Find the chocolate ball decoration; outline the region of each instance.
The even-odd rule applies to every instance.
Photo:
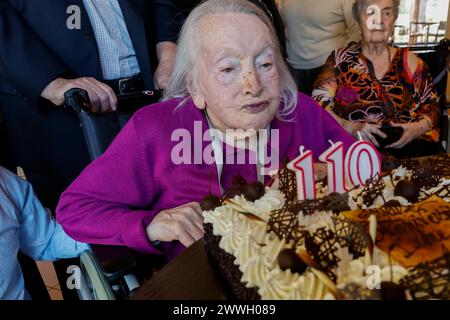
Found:
[[[294,273],[298,273],[301,274],[306,270],[307,266],[300,258],[295,251],[296,250],[290,249],[284,249],[279,253],[278,258],[278,263],[282,271],[289,269]]]
[[[243,189],[243,194],[245,198],[249,201],[255,201],[261,198],[265,193],[265,185],[259,182],[254,182],[252,183],[246,184]]]
[[[417,185],[413,182],[408,180],[402,180],[395,186],[394,193],[395,196],[400,196],[406,199],[411,203],[414,203],[418,201],[419,193],[419,189]]]
[[[384,282],[381,282],[381,287],[380,291],[381,299],[384,300],[406,300],[406,296],[405,289],[403,286],[396,284],[392,282],[386,282],[388,281]]]
[[[221,206],[221,202],[220,198],[214,195],[208,195],[201,200],[200,205],[202,210],[205,211],[209,211],[213,210],[218,207]]]
[[[396,158],[392,156],[385,156],[382,161],[382,171],[388,173],[397,168],[400,166],[400,161]]]

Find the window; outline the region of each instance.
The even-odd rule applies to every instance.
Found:
[[[449,0],[400,0],[399,16],[396,22],[393,39],[395,44],[401,46],[428,46],[436,44],[442,39],[446,37],[447,25],[447,17],[449,9]]]

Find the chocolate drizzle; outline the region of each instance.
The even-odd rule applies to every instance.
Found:
[[[379,174],[377,174],[371,178],[367,179],[364,187],[359,196],[361,196],[363,200],[365,205],[368,207],[372,206],[378,196],[382,195],[385,187],[385,184],[382,178]]]
[[[403,159],[401,160],[400,161],[402,166],[409,170],[415,171],[414,170],[420,165],[420,161],[416,159]]]
[[[421,188],[429,188],[437,186],[441,178],[450,178],[450,157],[446,155],[437,155],[428,158],[421,162],[416,159],[405,159],[401,160],[401,165],[409,170],[413,171],[412,181],[413,181]]]
[[[225,200],[234,198],[235,196],[243,194],[244,190],[245,185],[246,186],[247,182],[245,178],[238,174],[233,177],[231,187],[223,193],[222,197],[221,202],[224,202]]]
[[[295,214],[285,205],[284,207],[278,210],[274,210],[271,214],[268,223],[268,232],[272,231],[278,236],[280,240],[284,239],[288,242],[292,241],[296,242],[302,237],[303,233],[303,229],[299,225],[297,215]]]
[[[450,299],[450,274],[449,270],[450,262],[450,253],[446,252],[443,256],[433,261],[421,263],[408,272],[408,275],[401,279],[401,284],[409,290],[413,298],[417,300],[434,299]]]
[[[268,230],[274,232],[280,239],[284,239],[288,242],[293,240],[295,245],[297,243],[304,237],[304,226],[299,226],[298,215],[301,212],[306,216],[314,214],[319,211],[324,210],[324,208],[322,200],[305,200],[301,201],[295,200],[287,201],[281,209],[272,211],[268,223]]]
[[[433,165],[432,160],[424,162],[414,170],[411,180],[421,189],[423,188],[428,189],[437,186],[439,182],[443,176],[439,169]]]
[[[292,212],[292,214],[296,216],[301,212],[306,216],[315,214],[316,212],[324,209],[322,200],[306,200],[300,201],[296,200],[286,203],[286,209]]]
[[[316,230],[315,234],[310,234],[309,232],[305,232],[305,246],[308,254],[313,260],[316,264],[318,268],[328,275],[333,281],[336,281],[336,276],[333,271],[337,264],[340,260],[335,253],[337,249],[336,244],[338,241],[333,231],[326,229],[328,228],[323,227]]]
[[[449,198],[450,196],[450,184],[446,184],[448,185],[440,185],[438,189],[433,192],[424,192],[425,195],[427,199],[428,198],[434,195],[439,197],[442,198]]]
[[[436,171],[440,173],[443,177],[450,178],[450,156],[446,155],[438,155],[432,157],[428,160]]]
[[[282,166],[284,167],[280,169],[278,173],[279,179],[279,190],[285,195],[286,199],[287,202],[294,201],[297,199],[297,194],[296,177],[294,172],[290,170],[285,166]]]
[[[352,217],[345,216],[353,221],[359,222],[363,224],[366,230],[368,229],[367,218],[372,214],[376,214],[377,218],[377,246],[386,251],[391,252],[393,258],[406,267],[414,266],[419,263],[428,260],[435,259],[443,254],[448,246],[448,242],[450,238],[450,234],[443,223],[447,223],[450,219],[450,209],[449,204],[438,198],[431,198],[427,200],[417,204],[405,207],[383,207],[376,209],[361,210],[358,214],[356,211]]]
[[[368,234],[364,230],[360,224],[352,222],[342,217],[338,216],[334,216],[332,219],[335,225],[336,238],[341,247],[347,247],[349,251],[355,259],[364,255],[367,247],[372,249],[373,245],[371,240]]]

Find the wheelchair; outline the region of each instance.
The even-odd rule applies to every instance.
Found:
[[[139,288],[141,284],[151,276],[152,271],[162,266],[165,262],[159,257],[139,255],[126,247],[103,245],[91,245],[91,251],[82,254],[80,258],[80,266],[76,288],[80,300],[127,300],[135,290]],[[79,118],[91,161],[99,157],[106,149],[125,124],[139,108],[159,101],[162,95],[162,91],[144,91],[117,95],[118,101],[118,108],[115,112],[100,114],[90,112],[90,103],[88,95],[85,90],[75,88],[65,92],[65,107],[77,113]]]

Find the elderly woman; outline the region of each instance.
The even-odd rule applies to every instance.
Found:
[[[347,148],[354,140],[336,121],[313,100],[296,92],[295,85],[281,56],[277,39],[270,20],[261,9],[248,1],[238,0],[209,0],[194,9],[186,21],[180,36],[174,72],[168,86],[164,102],[144,108],[136,113],[102,156],[86,168],[62,196],[57,211],[57,218],[68,234],[77,239],[91,243],[123,245],[144,253],[161,254],[170,259],[203,236],[203,222],[199,200],[211,193],[217,195],[231,186],[233,176],[240,174],[248,181],[270,181],[269,177],[261,174],[262,161],[250,161],[255,149],[242,143],[240,147],[228,146],[237,140],[243,141],[252,137],[252,132],[270,129],[271,136],[267,145],[257,145],[256,150],[266,146],[268,153],[279,161],[298,156],[299,146],[303,145],[314,152],[317,157],[327,148],[329,139],[343,141]],[[232,156],[244,152],[245,161],[229,161]],[[214,136],[219,138],[211,143]]]
[[[389,45],[389,39],[393,32],[394,24],[398,14],[399,0],[356,0],[353,6],[353,15],[358,22],[362,32],[362,42],[352,43],[345,48],[334,51],[329,57],[326,66],[316,82],[312,96],[324,107],[344,126],[346,130],[354,135],[359,131],[361,136],[378,147],[385,147],[388,152],[401,157],[429,155],[439,151],[438,141],[439,135],[438,129],[439,109],[438,98],[424,62],[406,49],[395,48]]]

